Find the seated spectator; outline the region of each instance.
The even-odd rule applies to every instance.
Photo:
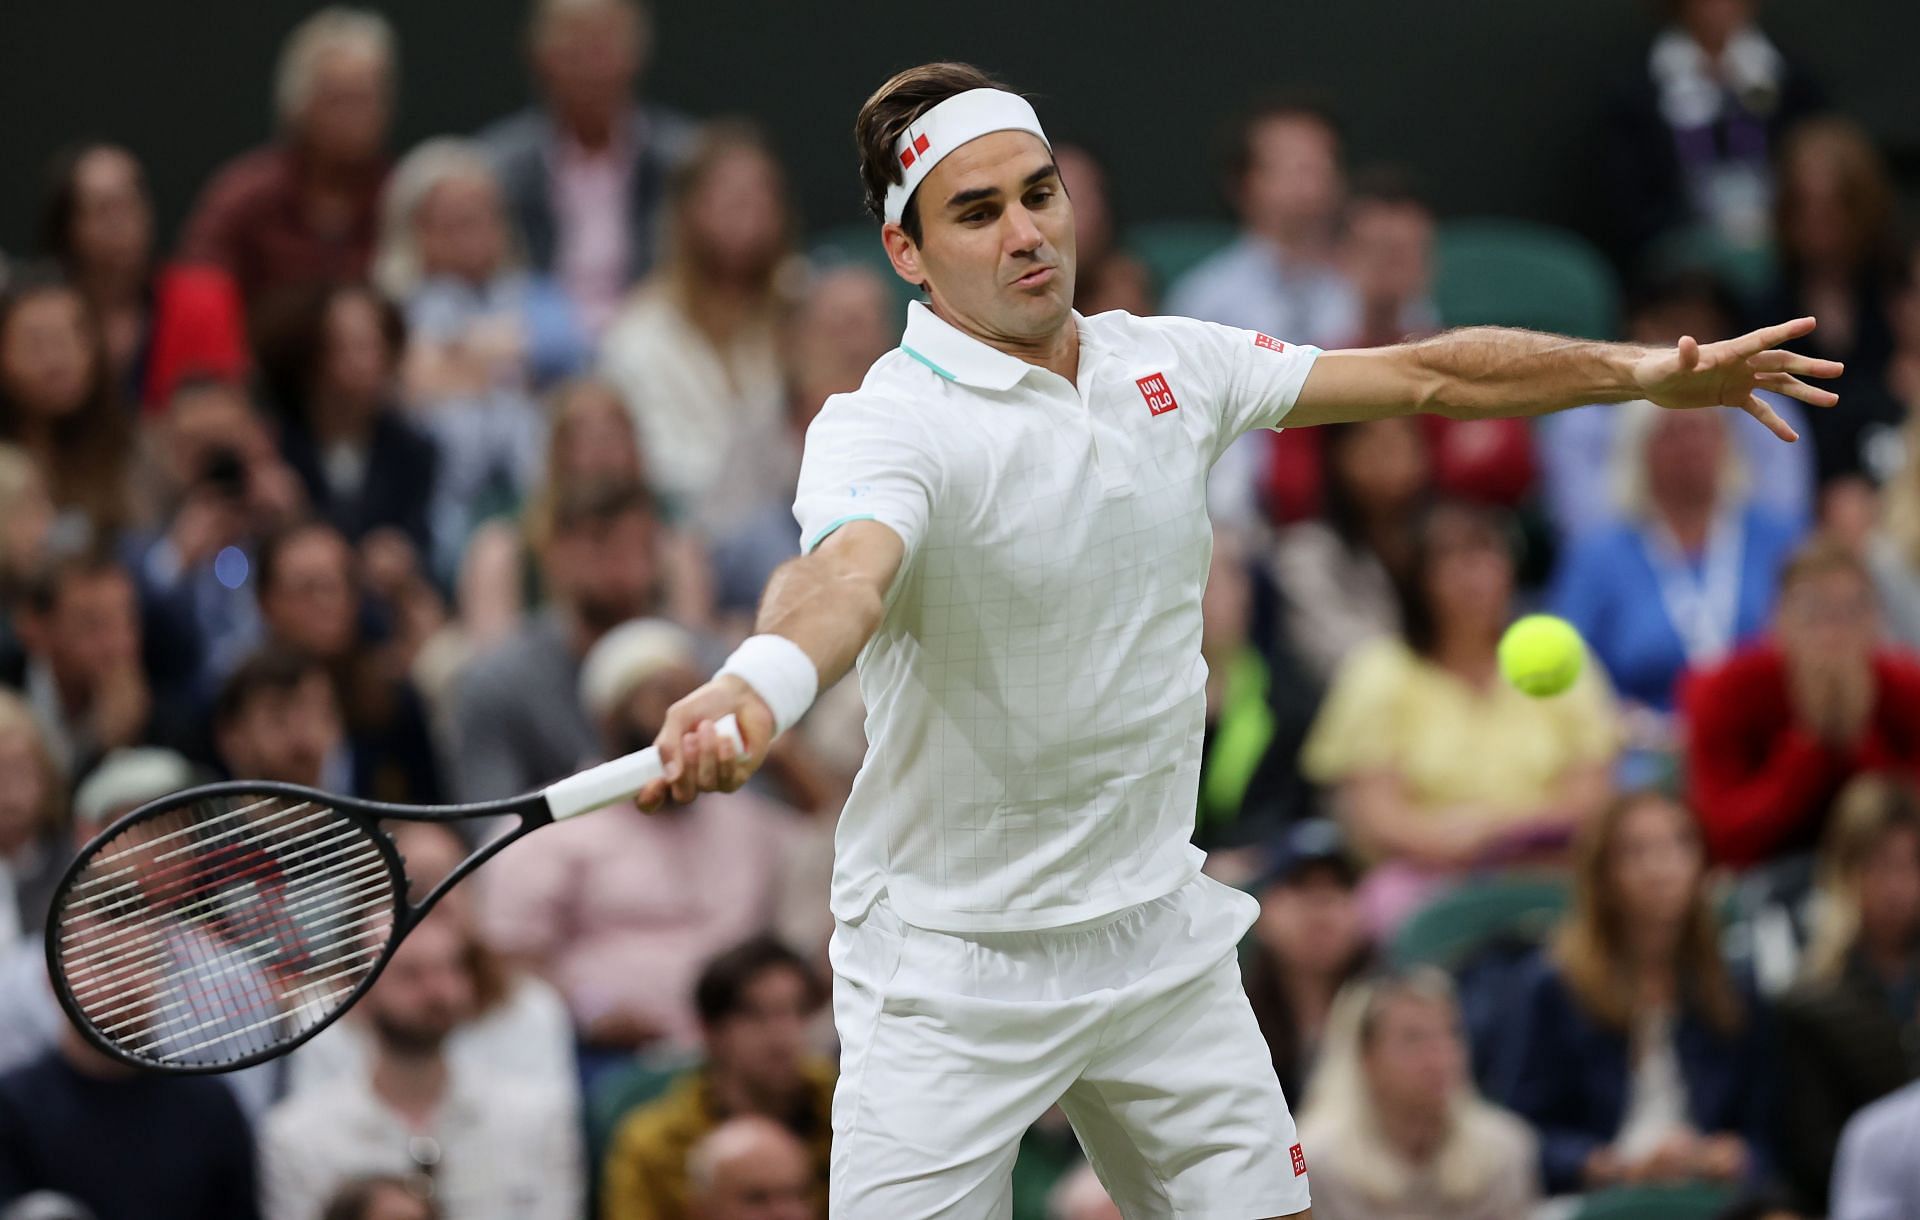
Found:
[[[1356,646],[1401,630],[1396,582],[1405,576],[1414,546],[1414,536],[1428,495],[1431,467],[1427,443],[1418,420],[1399,418],[1294,431],[1318,433],[1319,460],[1324,461],[1323,517],[1286,526],[1272,552],[1272,573],[1285,604],[1283,627],[1286,639],[1316,683],[1324,685]]]
[[[30,705],[13,691],[0,688],[0,955],[5,953],[18,941],[36,937],[44,927],[54,891],[67,865],[66,780],[57,768]]]
[[[581,664],[588,651],[613,627],[653,610],[659,581],[655,515],[644,487],[630,482],[594,482],[561,485],[543,522],[546,535],[540,547],[543,575],[552,602],[492,651],[476,659],[462,676],[454,696],[455,744],[452,771],[460,800],[483,801],[516,795],[569,775],[605,749],[579,698]]]
[[[519,267],[498,183],[480,146],[442,137],[420,145],[399,164],[388,187],[376,282],[405,311],[410,338],[403,370],[404,396],[413,416],[439,447],[434,523],[435,571],[454,571],[471,531],[487,514],[514,508],[530,491],[540,469],[544,422],[536,394],[584,366],[591,353],[571,305],[552,282]]]
[[[248,353],[242,306],[232,280],[219,267],[156,263],[152,200],[141,164],[129,150],[113,143],[85,143],[60,154],[53,167],[41,215],[41,253],[55,261],[90,304],[104,335],[106,355],[122,397],[151,413],[162,411],[183,379],[197,377],[238,381],[247,373]]]
[[[803,1055],[807,1019],[821,999],[818,981],[799,957],[771,938],[754,938],[728,951],[706,965],[694,992],[707,1056],[705,1066],[681,1078],[662,1098],[625,1116],[616,1131],[603,1172],[603,1215],[606,1220],[695,1220],[688,1154],[728,1120],[754,1115],[773,1120],[804,1143],[811,1163],[810,1199],[814,1216],[825,1213],[834,1075],[831,1065]]]
[[[1920,883],[1920,796],[1909,782],[1865,774],[1851,782],[1838,799],[1823,841],[1818,874],[1815,929],[1803,980],[1779,1005],[1781,1073],[1781,1167],[1802,1210],[1819,1213],[1829,1196],[1831,1168],[1843,1124],[1859,1109],[1920,1075]]]
[[[497,164],[506,201],[534,268],[560,281],[593,336],[605,330],[629,288],[652,269],[663,234],[664,186],[684,160],[696,131],[690,122],[667,108],[636,100],[636,88],[654,47],[651,11],[639,0],[533,0],[528,47],[540,102],[491,126],[479,137]]]
[[[253,1135],[230,1089],[212,1078],[152,1075],[110,1059],[62,1021],[57,1044],[29,1062],[0,1074],[0,1209],[36,1191],[53,1191],[82,1203],[103,1220],[136,1216],[144,1220],[257,1220]]]
[[[1354,983],[1342,993],[1326,1051],[1314,1075],[1300,1122],[1300,1143],[1310,1151],[1314,1215],[1321,1220],[1478,1220],[1482,1217],[1522,1217],[1539,1202],[1536,1138],[1516,1116],[1483,1100],[1472,1087],[1460,1010],[1451,982],[1437,967],[1417,967],[1405,974]]]
[[[585,1202],[580,1133],[566,1094],[556,1086],[448,1059],[445,1043],[475,1009],[477,942],[454,920],[436,914],[412,930],[359,1004],[374,1040],[367,1072],[338,1078],[288,1098],[268,1114],[262,1134],[261,1167],[266,1220],[317,1220],[325,1203],[346,1180],[368,1174],[396,1174],[424,1184],[448,1220],[578,1220]]]
[[[649,476],[670,520],[696,522],[711,533],[735,522],[750,508],[754,490],[734,477],[734,465],[782,430],[786,399],[780,355],[778,274],[789,254],[794,220],[782,171],[763,135],[747,124],[734,122],[709,127],[671,185],[669,238],[661,266],[616,318],[603,340],[602,369],[633,413],[650,465]]]
[[[1912,1084],[1867,1107],[1849,1122],[1843,1134],[1835,1167],[1829,1220],[1904,1220],[1920,1213],[1920,1160],[1914,1157],[1913,1132],[1920,1127],[1920,1083]]]
[[[691,1003],[698,971],[714,954],[769,926],[778,896],[774,889],[787,843],[799,830],[792,812],[748,793],[709,793],[663,814],[643,814],[629,804],[549,828],[492,865],[483,917],[494,945],[543,973],[561,990],[574,1014],[591,1072],[654,1042],[688,1048],[698,1041],[699,1024]],[[651,746],[670,706],[702,682],[693,636],[662,620],[637,620],[619,626],[597,641],[581,666],[579,696],[600,742],[595,762]]]
[[[211,726],[216,757],[229,778],[291,783],[354,795],[351,757],[345,741],[338,702],[326,670],[318,660],[283,648],[268,647],[243,662],[223,685],[214,708]]]
[[[1881,505],[1884,513],[1869,515],[1869,533],[1862,550],[1872,573],[1889,635],[1903,647],[1920,651],[1920,385],[1916,386],[1905,436],[1905,460],[1884,488]],[[1920,256],[1916,257],[1915,283],[1910,292],[1913,304],[1916,352],[1920,352]]]
[[[69,534],[110,534],[128,522],[127,474],[133,451],[129,417],[121,407],[95,321],[78,291],[50,272],[26,272],[12,276],[0,294],[0,440],[21,447],[44,475],[56,507],[69,522]]]
[[[1123,1220],[1121,1212],[1113,1202],[1091,1166],[1083,1163],[1060,1180],[1048,1195],[1046,1220]]]
[[[1544,1185],[1555,1194],[1627,1183],[1657,1184],[1699,1179],[1728,1183],[1764,1177],[1768,1065],[1758,1013],[1736,985],[1721,955],[1718,926],[1709,899],[1700,834],[1688,810],[1656,792],[1626,794],[1584,830],[1576,850],[1573,910],[1517,994],[1494,1077],[1497,1094],[1539,1132]]]
[[[1337,993],[1363,970],[1371,955],[1355,896],[1357,874],[1335,825],[1316,819],[1295,823],[1277,843],[1271,864],[1256,885],[1261,911],[1243,967],[1244,985],[1285,1095],[1297,1100],[1305,1096],[1304,1087],[1317,1061]]]
[[[1863,772],[1889,770],[1920,777],[1920,660],[1879,644],[1871,578],[1858,558],[1838,544],[1818,542],[1797,553],[1782,571],[1772,635],[1689,680],[1685,698],[1689,789],[1712,859],[1742,866],[1809,849],[1821,835],[1830,803],[1850,777]]]
[[[1797,540],[1796,527],[1772,514],[1752,486],[1729,434],[1729,412],[1671,412],[1643,402],[1621,410],[1613,461],[1622,521],[1579,540],[1562,559],[1552,595],[1553,608],[1575,625],[1629,707],[1637,745],[1666,749],[1678,731],[1672,720],[1679,678],[1687,668],[1712,665],[1764,629],[1773,603],[1779,570]]]
[[[752,1115],[730,1119],[702,1138],[688,1154],[688,1215],[691,1220],[817,1220],[824,1215],[816,1200],[815,1168],[807,1145],[780,1123],[768,1118]]]
[[[1401,610],[1403,634],[1360,646],[1340,667],[1302,753],[1302,769],[1314,782],[1337,787],[1337,804],[1360,854],[1375,863],[1360,892],[1374,935],[1385,936],[1447,881],[1475,867],[1521,861],[1557,851],[1606,802],[1618,731],[1605,678],[1589,671],[1569,693],[1545,702],[1523,695],[1498,676],[1496,644],[1512,617],[1513,561],[1506,519],[1488,510],[1443,503],[1418,528]]]
[[[34,574],[44,567],[54,538],[55,511],[44,476],[29,455],[15,445],[0,443],[0,675],[14,682],[23,671],[24,659],[15,624]]]
[[[376,237],[378,200],[389,167],[385,150],[392,113],[396,71],[394,35],[386,19],[373,11],[332,6],[312,14],[291,32],[282,47],[274,78],[274,104],[281,135],[276,142],[240,156],[215,172],[183,226],[181,258],[222,268],[232,277],[249,307],[257,308],[282,292],[312,282],[355,280],[367,275]]]
[[[442,1220],[441,1213],[430,1200],[415,1193],[404,1178],[375,1176],[350,1182],[337,1191],[320,1214],[319,1220]]]
[[[1062,186],[1073,203],[1076,265],[1074,306],[1081,314],[1090,316],[1118,309],[1140,317],[1155,314],[1156,291],[1145,265],[1119,244],[1118,223],[1108,189],[1108,177],[1102,162],[1086,147],[1062,143],[1052,147]]]
[[[431,554],[430,508],[439,471],[434,444],[407,422],[398,407],[398,369],[405,346],[405,325],[397,309],[368,286],[345,284],[304,289],[286,300],[284,311],[264,322],[260,356],[277,404],[287,416],[280,443],[287,459],[301,477],[314,510],[359,545],[373,534],[390,532],[404,539],[418,557]]]

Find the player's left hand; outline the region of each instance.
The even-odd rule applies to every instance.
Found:
[[[1836,393],[1806,384],[1800,377],[1832,378],[1844,371],[1841,363],[1775,349],[1814,330],[1815,318],[1805,317],[1704,346],[1687,335],[1673,349],[1653,351],[1639,360],[1634,371],[1635,381],[1646,398],[1667,409],[1695,409],[1724,406],[1750,413],[1783,440],[1794,441],[1798,436],[1756,391],[1765,390],[1789,396],[1816,407],[1832,407],[1838,400]]]

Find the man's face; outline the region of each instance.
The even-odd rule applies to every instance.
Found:
[[[153,219],[139,165],[124,149],[103,146],[86,154],[74,169],[75,203],[72,238],[75,248],[88,263],[126,273],[143,270],[153,246]]]
[[[391,116],[391,70],[384,57],[367,48],[342,46],[321,55],[314,65],[311,92],[299,116],[300,139],[306,148],[332,164],[363,162],[377,157],[384,148]]]
[[[812,1199],[814,1171],[805,1148],[791,1136],[765,1139],[718,1164],[714,1180],[694,1214],[701,1220],[815,1220]]]
[[[342,724],[332,685],[323,671],[315,668],[289,690],[259,689],[239,709],[233,720],[218,730],[221,756],[236,778],[265,780],[319,786],[323,764],[342,739]]]
[[[429,919],[407,936],[365,999],[368,1018],[384,1043],[398,1052],[417,1055],[432,1053],[472,1010],[477,1000],[462,934],[454,921]]]
[[[1239,185],[1237,204],[1245,224],[1259,232],[1304,235],[1330,230],[1344,190],[1337,139],[1325,124],[1304,114],[1272,117],[1256,124],[1249,138],[1247,173]]]
[[[1871,652],[1878,633],[1877,607],[1872,589],[1853,572],[1834,570],[1805,577],[1783,592],[1776,608],[1776,634],[1789,659],[1802,663],[1826,663]]]
[[[136,664],[142,647],[135,590],[130,579],[116,567],[68,575],[56,598],[44,632],[46,658],[58,683],[64,688],[85,691],[126,666]]]
[[[603,522],[582,522],[553,539],[554,581],[587,627],[596,636],[627,620],[644,614],[650,606],[657,578],[652,517],[643,512],[630,511]]]
[[[739,1078],[755,1094],[764,1098],[791,1094],[799,1083],[810,997],[805,978],[789,967],[777,966],[765,969],[746,988],[742,1010],[706,1030],[708,1055],[716,1068]]]
[[[1352,212],[1345,243],[1345,260],[1350,277],[1362,301],[1398,307],[1426,295],[1429,286],[1433,230],[1432,218],[1424,208],[1415,203],[1372,201],[1358,204]]]
[[[641,67],[640,38],[634,14],[626,6],[610,1],[602,4],[573,6],[553,15],[539,35],[534,51],[534,68],[542,88],[564,122],[603,124],[610,122],[631,100]]]
[[[922,227],[922,240],[916,247],[896,225],[885,230],[895,267],[910,280],[927,284],[944,315],[979,338],[1025,344],[1047,341],[1069,322],[1076,267],[1073,211],[1045,144],[1030,133],[1004,130],[972,140],[946,157],[918,187],[914,199]]]
[[[274,570],[272,586],[259,589],[260,610],[272,635],[279,641],[326,661],[343,656],[356,644],[353,555],[344,538],[328,526],[307,529],[282,543]]]

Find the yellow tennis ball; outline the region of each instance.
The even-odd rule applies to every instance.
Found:
[[[1537,614],[1523,617],[1511,625],[1500,641],[1498,655],[1501,672],[1511,684],[1524,693],[1536,697],[1548,697],[1563,693],[1575,683],[1584,664],[1585,647],[1576,629],[1565,620],[1554,616]]]

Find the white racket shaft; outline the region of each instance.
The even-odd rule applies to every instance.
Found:
[[[632,799],[648,784],[662,777],[663,768],[658,747],[650,747],[593,767],[547,786],[542,792],[554,819],[560,820]],[[735,717],[730,714],[713,723],[715,732],[732,743],[737,755],[744,756],[746,751]]]

